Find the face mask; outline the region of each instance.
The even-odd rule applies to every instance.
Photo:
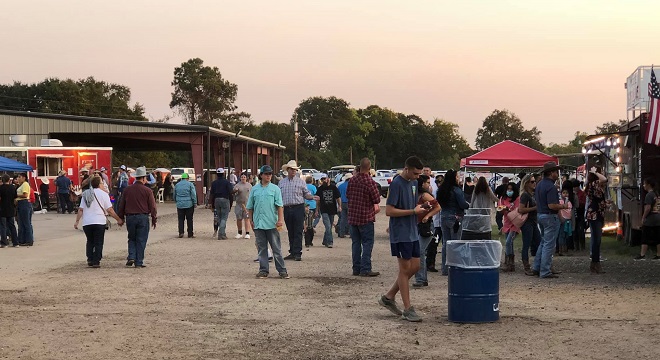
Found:
[[[507,191],[506,193],[508,197],[512,197],[514,193],[513,191]]]

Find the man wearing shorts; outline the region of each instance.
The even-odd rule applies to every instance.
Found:
[[[423,164],[419,158],[412,156],[406,160],[403,172],[393,180],[390,186],[386,206],[386,215],[390,217],[389,224],[389,233],[392,255],[397,257],[399,271],[397,279],[389,291],[380,297],[379,304],[385,307],[396,315],[401,315],[403,319],[414,322],[418,322],[422,320],[416,313],[410,303],[409,288],[409,280],[420,268],[420,251],[417,224],[417,215],[429,212],[421,205],[416,205],[419,194],[417,187],[417,179],[422,174]],[[402,312],[398,307],[394,297],[400,292],[404,307]]]
[[[243,221],[248,219],[248,212],[246,208],[246,205],[252,185],[247,182],[247,174],[241,174],[240,178],[240,182],[234,185],[233,192],[235,195],[235,206],[234,210],[236,217],[237,226],[238,232],[235,238],[238,239],[243,237],[242,231],[244,222],[245,226],[245,239],[250,239],[250,226],[249,221]]]

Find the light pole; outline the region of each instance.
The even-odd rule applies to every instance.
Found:
[[[298,164],[298,144],[299,134],[297,118],[297,113],[294,113],[294,136],[295,142],[294,153],[296,165]]]

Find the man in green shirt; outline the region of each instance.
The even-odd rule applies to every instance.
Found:
[[[252,227],[255,234],[259,257],[259,271],[256,278],[267,278],[269,273],[268,250],[268,244],[270,244],[276,268],[279,274],[280,278],[285,279],[289,278],[284,262],[281,251],[281,244],[279,232],[283,225],[284,220],[282,194],[279,187],[271,183],[273,174],[273,170],[268,164],[261,167],[259,176],[260,182],[252,188],[246,206],[248,213],[248,221],[252,221]]]

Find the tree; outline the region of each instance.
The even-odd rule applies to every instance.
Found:
[[[628,124],[628,120],[621,119],[617,122],[614,122],[610,121],[605,123],[600,126],[597,127],[595,131],[596,134],[601,134],[614,133],[619,132],[621,127]]]
[[[238,90],[238,86],[224,79],[217,67],[204,66],[202,59],[195,58],[182,63],[180,67],[176,67],[174,71],[174,79],[171,84],[175,87],[170,104],[170,108],[175,109],[182,115],[187,123],[211,126],[231,131],[237,131],[251,122],[249,114],[242,112],[236,112],[237,108],[235,103]]]
[[[125,86],[96,80],[92,77],[75,81],[70,79],[62,80],[55,78],[48,78],[39,83],[27,84],[16,82],[10,85],[0,85],[0,108],[13,110],[63,114],[97,117],[104,117],[139,120],[147,120],[144,116],[144,108],[140,103],[130,104],[131,92],[129,88]]]
[[[483,121],[483,125],[477,132],[477,137],[475,142],[477,149],[482,150],[505,140],[512,140],[537,150],[542,151],[544,148],[540,141],[541,131],[534,127],[528,130],[524,128],[521,120],[513,113],[505,109],[500,111],[496,109]]]
[[[584,163],[584,157],[581,153],[585,139],[588,135],[587,133],[578,131],[574,134],[574,138],[565,144],[559,144],[551,143],[546,147],[545,152],[551,155],[562,155],[573,154],[573,156],[562,157],[561,161],[562,165],[567,165],[576,167]]]

